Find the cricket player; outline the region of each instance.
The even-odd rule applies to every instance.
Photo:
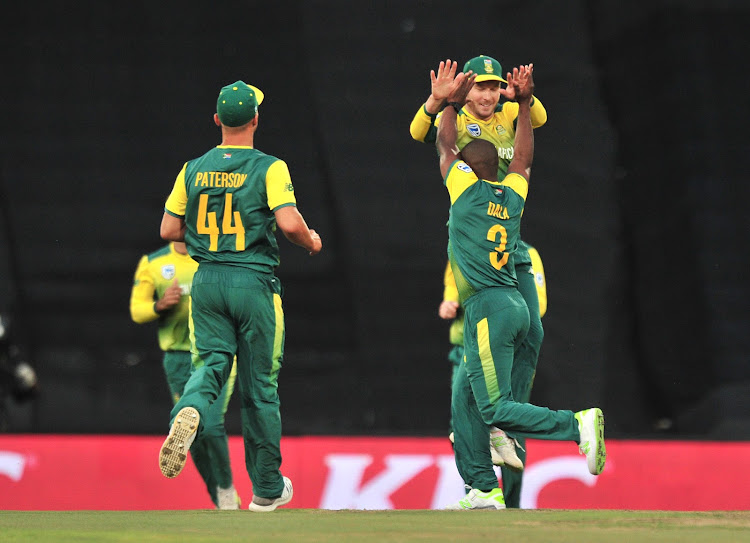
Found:
[[[498,151],[498,180],[504,177],[513,155],[519,104],[512,101],[501,101],[502,66],[492,57],[481,55],[467,61],[464,67],[464,74],[471,70],[476,76],[475,82],[457,118],[457,144],[459,151],[476,138],[491,142]],[[520,239],[514,261],[520,291],[529,308],[530,324],[526,338],[519,346],[514,365],[511,379],[514,395],[517,401],[529,402],[544,334],[539,308],[540,304],[529,246]],[[510,507],[519,507],[522,481],[521,471],[526,458],[525,441],[522,437],[507,435],[500,428],[492,428],[490,436],[494,463],[501,466],[503,485],[506,496],[506,504]],[[428,143],[434,142],[447,96],[447,91],[456,73],[458,63],[447,60],[440,63],[437,74],[431,71],[431,95],[415,115],[410,126],[410,133],[415,140]],[[547,111],[536,96],[531,99],[531,120],[533,129],[543,126],[547,119]]]
[[[465,359],[457,374],[452,397],[455,442],[454,446],[457,468],[470,490],[464,498],[447,509],[505,509],[503,492],[498,486],[486,442],[486,427],[494,426],[522,436],[542,439],[575,441],[586,458],[589,471],[598,476],[605,466],[604,419],[599,407],[577,412],[550,409],[515,401],[511,389],[510,373],[514,363],[514,356],[529,327],[529,313],[527,305],[519,291],[513,260],[520,232],[520,222],[527,194],[534,149],[530,109],[533,87],[533,65],[525,65],[508,74],[509,86],[501,92],[506,98],[518,100],[519,110],[513,158],[502,182],[498,180],[497,149],[489,142],[479,139],[468,144],[459,152],[457,148],[457,114],[463,109],[476,76],[471,72],[458,74],[449,87],[448,100],[437,135],[441,174],[451,199],[448,254],[461,302],[465,309],[464,334]]]
[[[297,208],[295,195],[287,163],[254,148],[254,138],[258,125],[258,107],[265,97],[257,87],[238,81],[222,88],[217,101],[214,122],[221,129],[222,143],[202,156],[185,163],[167,200],[161,226],[162,238],[174,241],[185,240],[189,254],[199,263],[192,285],[193,373],[180,400],[171,412],[171,430],[160,451],[159,462],[164,476],[176,477],[184,466],[186,455],[196,435],[203,431],[206,415],[229,377],[233,356],[237,356],[237,370],[247,470],[253,485],[253,498],[249,505],[250,511],[269,512],[292,501],[293,483],[281,473],[281,421],[279,408],[278,379],[283,357],[285,335],[280,282],[274,273],[279,263],[279,251],[274,232],[278,226],[288,240],[304,248],[312,257],[322,250],[321,236],[309,228]]]
[[[189,321],[190,292],[193,276],[199,264],[188,255],[184,242],[173,242],[147,255],[143,255],[138,263],[131,292],[130,311],[132,320],[140,324],[157,321],[159,346],[163,352],[163,366],[168,386],[174,403],[180,399],[192,369]],[[233,483],[224,418],[229,401],[234,388],[236,369],[235,365],[217,400],[208,411],[204,432],[191,448],[190,452],[196,467],[205,483],[211,499],[218,509],[238,509],[240,500]]]

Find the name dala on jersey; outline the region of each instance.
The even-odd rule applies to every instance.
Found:
[[[234,173],[211,171],[207,172],[199,172],[196,174],[195,185],[193,186],[224,188],[234,188],[241,187],[249,175],[245,173]]]

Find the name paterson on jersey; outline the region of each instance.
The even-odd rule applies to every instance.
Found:
[[[234,188],[241,187],[249,175],[245,173],[234,173],[209,171],[207,172],[198,172],[196,175],[195,184],[194,186],[222,188]]]

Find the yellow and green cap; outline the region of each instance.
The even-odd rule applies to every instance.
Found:
[[[257,113],[258,106],[262,103],[264,96],[263,92],[259,89],[240,80],[232,84],[223,87],[217,99],[216,112],[222,124],[229,127],[237,127],[245,125],[253,119]]]
[[[501,76],[502,74],[502,66],[498,61],[491,57],[483,55],[471,59],[464,64],[463,72],[466,73],[470,70],[477,75],[475,82],[479,82],[491,80],[506,82]]]

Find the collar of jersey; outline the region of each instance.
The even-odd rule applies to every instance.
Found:
[[[222,149],[230,148],[249,149],[253,149],[253,147],[251,146],[231,145],[218,145],[217,148]]]

